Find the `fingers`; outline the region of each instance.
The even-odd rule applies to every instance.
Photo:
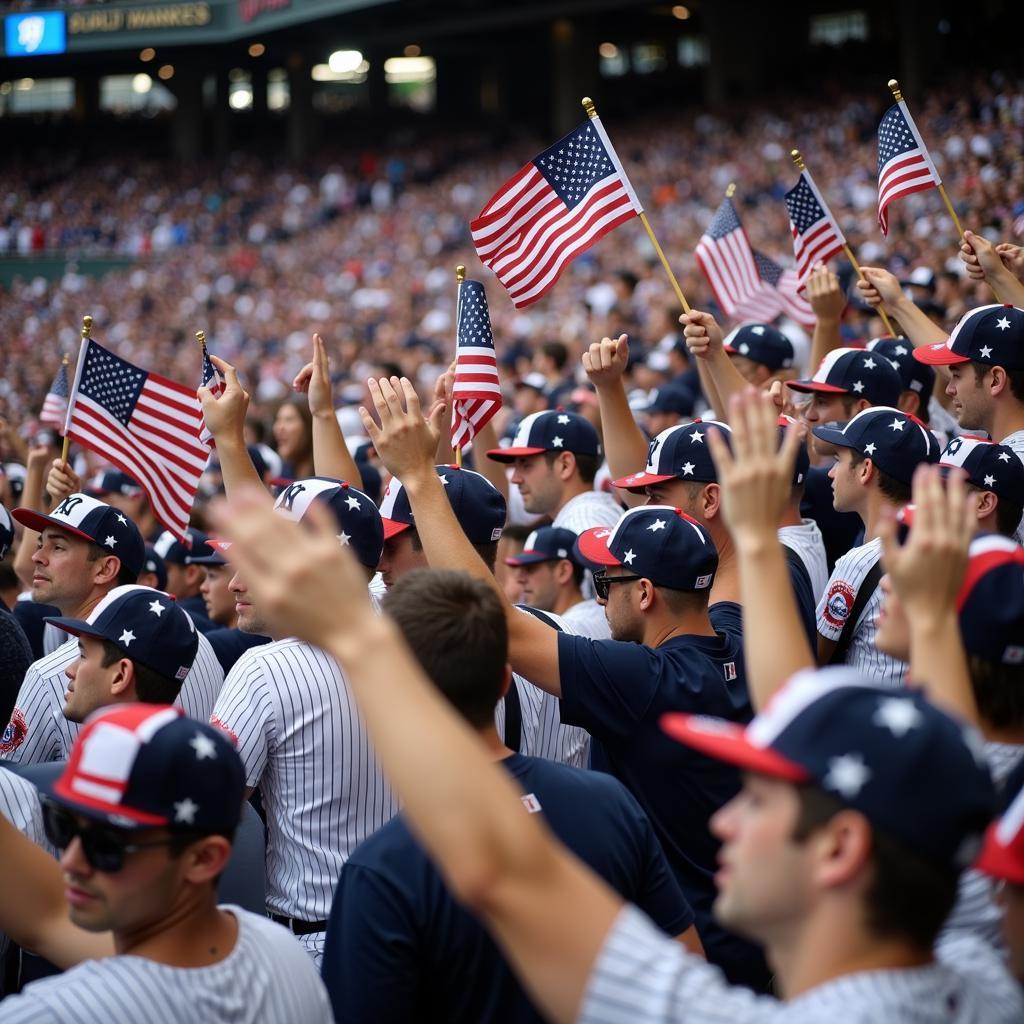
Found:
[[[900,548],[897,531],[897,511],[894,506],[886,504],[881,507],[876,530],[882,545],[882,563],[892,579],[893,567],[898,563]]]
[[[364,406],[359,406],[358,411],[368,437],[375,443],[379,441],[381,430],[376,421]]]
[[[417,393],[413,384],[408,378],[403,377],[401,378],[392,378],[393,383],[397,381],[404,395],[406,408],[410,416],[422,417],[421,404]]]
[[[313,373],[315,368],[315,364],[311,362],[304,365],[293,380],[292,385],[293,390],[304,393],[308,391]]]

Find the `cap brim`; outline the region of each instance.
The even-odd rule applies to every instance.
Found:
[[[217,552],[227,561],[230,559],[229,551],[232,546],[233,542],[224,540],[217,538],[207,538],[207,544]]]
[[[64,782],[64,773],[51,783],[44,784],[39,787],[42,792],[63,806],[87,817],[103,821],[117,828],[129,830],[168,826],[171,822],[169,817],[150,814],[136,809],[110,803],[101,799],[72,791]]]
[[[489,450],[485,453],[489,458],[495,461],[509,463],[520,457],[526,457],[541,454],[548,449],[536,447],[523,447],[519,448],[501,448]]]
[[[651,474],[643,472],[610,481],[613,487],[628,491],[639,491],[646,487],[677,478],[676,474]]]
[[[943,342],[930,345],[915,347],[912,353],[915,360],[928,365],[951,365],[969,362],[970,358],[954,352]]]
[[[979,871],[998,879],[1004,880],[1015,885],[1024,885],[1024,860],[998,841],[996,834],[997,823],[991,824],[986,832],[981,852],[974,866]]]
[[[721,719],[673,712],[662,715],[660,721],[661,729],[674,739],[717,760],[734,765],[742,769],[792,782],[804,782],[810,780],[810,775],[805,768],[769,749],[755,746],[748,741],[743,727]]]
[[[544,562],[555,561],[561,560],[559,556],[537,551],[523,551],[516,555],[507,557],[504,561],[506,565],[515,567],[517,566],[537,564]]]
[[[382,518],[384,540],[386,541],[406,530],[411,528],[412,524],[406,523],[383,517]]]
[[[576,545],[580,554],[587,562],[601,566],[618,566],[622,564],[610,551],[607,543],[612,531],[606,527],[595,527],[582,532],[577,539]]]
[[[226,564],[226,558],[219,553],[215,553],[210,555],[196,556],[187,556],[184,565],[219,565]]]
[[[92,543],[95,543],[95,539],[86,533],[71,526],[64,522],[30,509],[21,507],[11,510],[11,516],[24,526],[37,532],[41,533],[50,526]]]
[[[785,385],[796,392],[806,393],[849,394],[849,389],[843,388],[837,386],[810,380],[799,380],[795,381],[787,381]]]
[[[83,635],[103,638],[103,634],[96,630],[93,626],[85,620],[66,617],[45,617],[44,622],[55,626],[75,636]]]
[[[812,435],[820,440],[837,447],[849,448],[853,448],[842,429],[834,427],[824,426],[812,428]]]

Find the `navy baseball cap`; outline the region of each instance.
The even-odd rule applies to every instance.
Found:
[[[683,416],[692,416],[694,405],[694,395],[686,389],[672,385],[666,385],[651,391],[643,411],[649,413],[672,413]]]
[[[497,541],[501,536],[506,520],[506,503],[504,497],[485,477],[474,471],[450,465],[438,465],[435,469],[461,528],[472,544],[483,544]],[[415,525],[408,495],[400,480],[392,478],[384,494],[380,509],[385,541]]]
[[[515,384],[515,388],[528,388],[533,390],[542,395],[547,394],[548,384],[547,380],[542,373],[536,372],[531,372],[518,379]]]
[[[544,526],[530,533],[521,552],[505,559],[506,566],[519,566],[536,564],[564,559],[575,561],[574,549],[578,536],[571,530],[549,526]]]
[[[728,445],[732,430],[725,422],[699,419],[687,424],[678,424],[661,431],[649,444],[647,463],[643,471],[611,481],[614,487],[629,491],[642,491],[645,487],[673,479],[704,482],[717,482],[717,472],[706,439],[709,428],[717,428]]]
[[[15,535],[14,526],[10,514],[4,505],[0,502],[0,559],[4,558],[13,543]]]
[[[67,496],[47,515],[25,507],[13,509],[12,515],[21,524],[40,533],[49,527],[55,527],[104,548],[119,558],[123,566],[136,576],[142,571],[145,559],[145,543],[136,525],[119,510],[85,493],[74,493]]]
[[[613,528],[592,528],[580,534],[577,543],[577,555],[587,563],[601,567],[614,566],[624,567],[662,587],[683,591],[710,590],[718,565],[718,552],[707,530],[694,519],[677,508],[661,505],[644,505],[625,511]]]
[[[167,571],[165,562],[162,558],[156,551],[152,544],[147,543],[145,546],[145,560],[143,566],[142,572],[147,572],[154,573],[156,577],[156,589],[163,590],[166,588],[167,580]]]
[[[925,404],[933,392],[936,378],[936,371],[913,357],[914,346],[905,338],[880,337],[870,340],[866,347],[868,351],[877,353],[888,359],[899,376],[903,391],[912,391],[921,396]]]
[[[486,454],[491,459],[501,462],[512,462],[515,458],[536,455],[548,451],[563,451],[596,456],[600,454],[599,438],[596,430],[587,419],[578,414],[561,410],[550,410],[529,415],[520,422],[509,447],[489,450]]]
[[[985,762],[983,739],[973,726],[957,721],[930,703],[920,691],[908,688],[898,691],[881,689],[848,667],[798,672],[746,727],[725,720],[675,712],[661,716],[662,728],[675,739],[714,758],[749,771],[799,784],[811,783],[864,815],[874,827],[936,865],[959,871],[973,863],[995,808],[995,790]]]
[[[724,338],[724,349],[727,353],[741,355],[755,363],[766,366],[772,371],[789,368],[793,365],[795,354],[792,343],[781,331],[771,325],[762,323],[743,324]]]
[[[939,457],[940,466],[946,468],[958,467],[964,471],[970,484],[982,490],[990,491],[1013,505],[1024,505],[1024,465],[1012,449],[1005,445],[995,443],[987,438],[966,434],[951,438]]]
[[[195,627],[187,613],[177,604],[172,596],[149,587],[129,585],[114,588],[96,606],[86,620],[67,617],[49,617],[44,620],[75,636],[87,636],[109,641],[122,650],[127,657],[144,665],[163,675],[183,682],[190,670],[197,654],[199,642]]]
[[[245,788],[245,776],[240,757],[228,738],[214,726],[185,717],[181,708],[166,705],[126,704],[100,709],[88,718],[74,744],[65,769],[52,785],[41,788],[56,802],[76,812],[121,829],[166,828],[173,831],[233,834],[240,818]]]
[[[931,432],[916,418],[895,408],[882,406],[864,409],[842,426],[818,426],[813,429],[814,436],[833,446],[852,449],[869,458],[879,469],[900,482],[911,484],[914,471],[919,464],[938,462],[938,444]]]
[[[900,376],[887,359],[863,349],[837,348],[825,356],[812,378],[787,382],[787,388],[804,393],[843,394],[865,399],[872,405],[895,406],[903,389]]]
[[[975,865],[978,870],[993,877],[1007,881],[1015,885],[1024,886],[1024,761],[1008,776],[1003,788],[1004,806],[998,819],[991,824],[986,834],[982,851]]]
[[[208,543],[208,536],[204,533],[189,527],[186,531],[187,539],[183,540],[176,537],[169,531],[162,532],[154,543],[154,548],[167,564],[186,565],[215,555],[215,551]]]
[[[86,485],[85,493],[101,498],[111,494],[133,497],[143,493],[142,486],[127,474],[119,470],[109,469],[97,473]]]
[[[914,358],[929,365],[951,365],[972,361],[988,365],[998,365],[1008,369],[1024,369],[1024,311],[1009,304],[993,304],[978,307],[965,314],[956,325],[946,342],[914,348]]]
[[[1005,665],[1024,665],[1024,549],[1009,538],[987,533],[975,538],[971,543],[968,561],[957,602],[961,635],[966,652],[993,663]]]

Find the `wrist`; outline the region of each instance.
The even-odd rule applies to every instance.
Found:
[[[905,612],[910,625],[911,636],[925,642],[932,643],[937,639],[951,635],[959,637],[959,622],[955,607],[942,603],[937,605],[934,601],[917,603],[904,601]]]
[[[776,528],[771,524],[746,527],[733,531],[733,542],[739,556],[746,559],[761,559],[773,553],[777,553],[780,545]]]
[[[399,637],[398,631],[390,619],[373,611],[372,607],[367,603],[354,610],[348,610],[345,615],[339,617],[339,627],[322,646],[343,666],[357,663],[369,652],[395,644]]]
[[[439,480],[434,468],[434,461],[423,461],[423,462],[403,470],[395,475],[400,479],[404,488],[410,497],[423,493],[424,489],[428,489],[431,485],[440,486]]]
[[[313,421],[329,422],[336,419],[334,408],[330,408],[323,410],[313,410],[311,407],[310,412]]]
[[[822,327],[833,328],[838,327],[841,321],[841,314],[832,314],[830,313],[824,314],[816,312],[814,313],[817,325]]]

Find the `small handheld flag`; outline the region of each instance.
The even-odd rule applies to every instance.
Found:
[[[41,423],[63,434],[66,417],[69,392],[69,383],[67,373],[67,366],[70,358],[66,355],[62,358],[62,364],[49,388],[43,403],[39,418]]]
[[[457,344],[455,374],[452,401],[451,445],[457,452],[469,446],[481,427],[489,421],[501,407],[502,401],[492,332],[484,287],[479,281],[461,280],[458,287]]]

